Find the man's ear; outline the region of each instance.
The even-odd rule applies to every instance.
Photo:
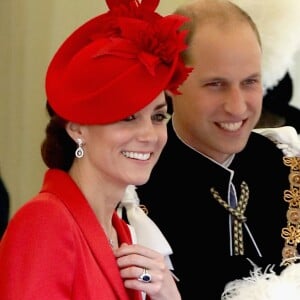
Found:
[[[80,138],[82,139],[82,134],[81,125],[77,123],[71,122],[67,122],[65,129],[68,134],[75,142]]]

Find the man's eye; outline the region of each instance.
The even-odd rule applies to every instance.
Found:
[[[257,79],[248,79],[244,81],[244,85],[249,85],[247,86],[251,85],[260,84],[260,81]]]
[[[207,86],[218,87],[222,86],[222,82],[220,81],[215,81],[207,83]]]
[[[152,118],[153,121],[160,122],[168,122],[170,120],[171,116],[169,113],[157,113],[159,114],[155,114]]]

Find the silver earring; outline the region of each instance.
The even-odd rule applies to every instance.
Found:
[[[78,158],[82,158],[84,155],[84,151],[82,147],[83,143],[82,139],[78,138],[77,141],[78,146],[75,152],[75,156]]]

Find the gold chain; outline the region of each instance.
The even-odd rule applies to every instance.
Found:
[[[227,202],[222,199],[217,191],[212,187],[210,191],[215,199],[227,210],[228,210],[233,217],[233,226],[234,246],[234,254],[237,255],[244,255],[244,250],[243,235],[242,224],[246,221],[246,217],[244,215],[248,201],[249,197],[249,189],[247,184],[243,181],[241,184],[241,194],[236,208],[232,208]]]
[[[289,265],[297,260],[299,255],[297,250],[297,246],[300,242],[300,157],[283,157],[283,161],[285,165],[290,167],[290,171],[289,178],[290,188],[284,191],[284,199],[289,205],[288,210],[286,215],[287,219],[287,226],[282,229],[281,234],[285,241],[284,247],[282,251],[283,265]]]

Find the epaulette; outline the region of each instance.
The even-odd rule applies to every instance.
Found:
[[[254,129],[253,131],[267,137],[275,143],[278,148],[282,150],[283,154],[283,164],[290,167],[289,180],[290,186],[288,190],[284,190],[283,198],[288,204],[288,208],[286,216],[287,218],[287,226],[282,229],[281,235],[285,242],[282,252],[282,265],[288,265],[299,259],[299,254],[297,250],[297,247],[300,242],[300,138],[295,128],[288,126],[282,126],[284,127]]]

